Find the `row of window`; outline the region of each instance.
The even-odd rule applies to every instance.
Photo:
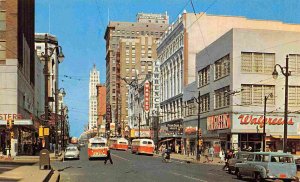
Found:
[[[179,47],[183,46],[183,34],[180,34],[175,38],[173,40],[164,50],[159,56],[159,60],[163,60],[161,61],[168,59],[173,53],[179,49]]]
[[[112,33],[122,34],[125,35],[125,34],[130,35],[138,35],[136,36],[143,35],[151,35],[162,36],[163,34],[163,32],[155,32],[149,31],[151,32],[147,31],[136,31],[120,30],[113,30]]]
[[[216,80],[220,79],[229,75],[230,73],[230,59],[229,54],[216,61],[214,65],[215,69],[215,76],[214,74],[215,80]],[[198,72],[198,87],[201,87],[209,84],[210,78],[210,66],[208,66],[202,69]]]

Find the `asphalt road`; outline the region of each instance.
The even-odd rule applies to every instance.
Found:
[[[111,151],[114,164],[112,165],[109,163],[104,166],[104,160],[95,160],[89,161],[87,157],[87,150],[86,147],[81,149],[81,153],[80,160],[71,160],[60,162],[54,162],[52,165],[55,169],[60,171],[61,175],[61,181],[66,182],[97,182],[101,181],[108,182],[170,182],[168,181],[175,182],[215,182],[238,181],[235,175],[231,175],[221,170],[222,166],[205,164],[193,164],[180,161],[173,161],[170,163],[163,163],[160,158],[151,156],[130,154],[132,153],[129,151],[117,151],[113,150]]]

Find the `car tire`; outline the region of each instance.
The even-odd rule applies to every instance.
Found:
[[[256,182],[263,182],[264,180],[259,172],[255,172],[257,173],[254,173],[254,178]]]
[[[242,179],[242,174],[241,176],[240,172],[238,168],[236,168],[236,172],[235,172],[237,176],[238,179]]]
[[[228,168],[228,173],[231,174],[232,174],[232,172],[230,168]]]

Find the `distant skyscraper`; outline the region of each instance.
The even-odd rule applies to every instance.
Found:
[[[94,65],[92,70],[90,72],[89,90],[89,129],[91,129],[95,127],[97,127],[97,90],[96,85],[100,83],[99,72],[96,68],[96,65]]]

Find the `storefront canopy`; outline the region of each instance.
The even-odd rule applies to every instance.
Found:
[[[29,126],[33,125],[33,121],[29,119],[15,119],[14,121],[14,125],[21,126]],[[3,120],[0,120],[0,125],[7,125],[7,121]]]
[[[300,139],[300,135],[290,135],[286,137],[289,139]],[[280,135],[271,135],[271,137],[278,139],[282,139],[283,137]]]

